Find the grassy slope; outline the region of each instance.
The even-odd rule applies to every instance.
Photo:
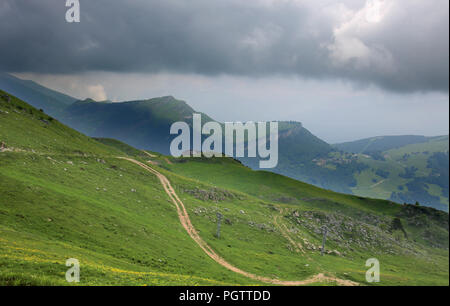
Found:
[[[361,162],[369,166],[369,168],[355,175],[358,183],[352,190],[355,194],[362,196],[384,198],[388,199],[393,192],[399,192],[401,187],[407,189],[405,185],[412,180],[401,177],[407,167],[417,167],[417,171],[415,177],[429,177],[431,174],[431,169],[427,168],[427,160],[434,152],[448,152],[448,136],[430,138],[427,142],[406,145],[401,147],[388,150],[382,153],[386,157],[384,161],[375,160],[363,154],[359,154],[358,159]],[[439,197],[442,205],[438,208],[448,210],[449,198],[443,196],[441,187],[435,184],[429,184],[428,192],[432,195]],[[389,172],[389,176],[385,179],[375,173],[379,169]],[[406,154],[410,156],[406,159],[402,158]]]
[[[424,284],[432,280],[440,283],[439,269],[444,267],[444,274],[449,272],[446,261],[447,251],[435,249],[426,251],[432,258],[433,264],[423,262],[426,257],[409,255],[395,256],[389,255],[385,252],[363,250],[356,248],[344,258],[338,257],[321,257],[318,252],[306,251],[306,255],[295,256],[295,252],[289,251],[285,259],[280,256],[286,252],[286,240],[281,244],[272,242],[270,235],[273,218],[279,214],[275,207],[283,208],[284,212],[281,216],[282,221],[294,232],[293,236],[295,240],[301,242],[304,237],[318,246],[321,242],[321,235],[310,231],[306,231],[291,221],[289,213],[295,211],[309,211],[336,212],[356,218],[363,212],[383,217],[392,216],[399,212],[401,206],[386,201],[366,199],[330,192],[281,176],[268,172],[255,172],[229,159],[220,159],[205,161],[190,160],[179,163],[174,159],[170,165],[159,160],[166,170],[165,174],[178,185],[177,192],[183,196],[192,212],[199,212],[191,214],[195,226],[205,232],[202,237],[238,266],[246,266],[250,255],[255,268],[251,271],[256,273],[261,272],[256,267],[277,266],[275,276],[288,278],[302,270],[306,272],[321,271],[331,271],[338,276],[355,280],[360,282],[364,281],[364,264],[366,259],[375,256],[385,265],[385,284]],[[208,182],[210,188],[219,187],[245,194],[245,199],[236,203],[231,202],[209,203],[197,199],[183,192],[186,188],[209,188],[200,182]],[[214,229],[213,224],[215,211],[219,211],[232,221],[233,225],[225,227],[227,237],[218,240],[213,237]],[[343,251],[338,242],[329,240],[328,247]],[[266,224],[269,229],[258,229],[248,224]],[[191,177],[193,181],[186,186],[185,176]],[[408,270],[413,261],[416,265],[415,271]],[[406,229],[413,236],[416,228]],[[245,253],[236,250],[237,245],[239,250],[253,250]],[[297,271],[292,272],[292,267],[296,267]],[[417,250],[424,250],[416,245]]]
[[[321,235],[298,226],[290,217],[293,211],[336,211],[355,218],[359,212],[390,218],[402,208],[386,201],[365,199],[330,192],[271,173],[253,171],[230,159],[200,160],[175,163],[160,155],[144,157],[130,147],[112,140],[101,140],[102,144],[70,129],[55,121],[44,123],[40,118],[48,121],[48,117],[15,98],[11,103],[0,102],[0,141],[4,141],[13,152],[0,152],[0,284],[64,284],[65,259],[73,257],[81,261],[82,284],[202,284],[207,285],[256,283],[226,270],[207,257],[188,236],[180,225],[174,209],[156,178],[129,162],[118,160],[114,156],[129,154],[140,160],[149,160],[170,179],[188,209],[193,222],[204,239],[228,261],[245,270],[261,275],[293,280],[303,279],[319,272],[363,282],[365,273],[365,260],[374,254],[370,251],[356,247],[344,256],[319,256],[318,251],[308,250],[303,253],[295,253],[274,223],[274,217],[281,216],[279,222],[294,230],[293,239],[300,242],[305,238],[316,245],[320,245]],[[448,284],[448,251],[419,244],[411,244],[418,253],[400,255],[378,250],[376,256],[382,263],[382,284]],[[214,186],[226,191],[224,199],[217,202],[201,199],[192,190],[210,190],[221,193]],[[232,224],[224,223],[221,239],[214,238],[216,211],[221,211]],[[337,241],[330,240],[326,247],[343,251]],[[414,237],[422,234],[415,228],[406,226],[408,233]],[[393,244],[394,250],[401,250],[401,245]]]
[[[207,257],[186,234],[180,224],[174,210],[156,178],[130,163],[112,158],[124,154],[118,150],[103,145],[54,121],[48,125],[40,121],[40,117],[48,117],[14,98],[11,104],[1,102],[0,127],[0,138],[9,148],[14,147],[15,152],[0,152],[0,220],[0,255],[0,284],[65,284],[64,274],[67,269],[64,264],[66,259],[73,257],[81,260],[83,284],[146,284],[151,285],[174,284],[249,284],[253,283],[220,267]]]

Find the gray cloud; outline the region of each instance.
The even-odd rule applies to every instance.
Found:
[[[81,0],[81,24],[69,24],[65,22],[65,1],[59,0],[3,0],[0,4],[0,71],[71,74],[89,71],[194,73],[205,75],[231,75],[257,77],[261,76],[292,75],[317,79],[346,79],[361,85],[373,84],[389,90],[401,92],[428,91],[448,92],[449,74],[449,20],[447,0],[422,1],[416,0],[396,0],[342,1],[337,4],[328,0],[313,1],[263,0],[248,1],[226,0],[155,1],[149,0],[116,1],[110,0]]]

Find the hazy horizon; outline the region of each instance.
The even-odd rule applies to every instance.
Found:
[[[224,97],[197,96],[191,89],[187,90],[178,88],[171,90],[167,88],[158,88],[151,90],[145,87],[145,81],[141,80],[140,88],[136,92],[128,93],[120,88],[129,86],[121,80],[115,80],[109,82],[101,79],[105,73],[100,73],[99,83],[108,84],[105,86],[101,85],[102,88],[106,88],[111,92],[118,92],[113,96],[102,97],[98,92],[100,85],[89,88],[78,85],[74,86],[68,85],[80,82],[83,78],[74,80],[72,76],[61,77],[26,74],[14,74],[18,78],[30,79],[41,85],[79,99],[91,98],[97,101],[111,100],[113,102],[120,102],[136,100],[142,100],[164,96],[173,96],[177,99],[185,101],[197,111],[205,113],[214,119],[222,122],[227,121],[255,121],[260,120],[297,121],[302,123],[312,133],[328,143],[332,144],[380,136],[418,135],[425,136],[441,136],[449,134],[448,123],[448,104],[444,104],[448,96],[433,93],[423,94],[425,98],[430,96],[438,101],[442,99],[443,106],[447,105],[447,110],[436,109],[433,117],[429,117],[427,122],[434,121],[437,116],[441,116],[440,125],[436,128],[436,122],[430,123],[430,129],[423,128],[412,120],[411,124],[397,124],[395,117],[390,120],[398,127],[386,126],[387,120],[377,124],[377,119],[369,130],[366,120],[359,121],[356,117],[350,122],[346,122],[346,113],[341,113],[344,117],[339,123],[337,127],[330,126],[331,122],[336,125],[336,121],[324,122],[329,114],[325,112],[321,115],[317,114],[312,118],[304,118],[297,112],[285,113],[281,111],[277,113],[276,109],[271,109],[267,115],[255,115],[252,103],[241,103],[242,109],[238,115],[233,108],[228,108]],[[410,97],[399,94],[400,100],[411,105]],[[362,88],[359,96],[352,92],[349,96],[355,95],[356,99],[362,95],[369,95],[363,91],[367,89]],[[316,107],[317,112],[323,111],[327,106]],[[365,114],[373,114],[376,109],[368,109]],[[373,98],[373,92],[381,93],[372,87],[371,97]],[[422,109],[411,109],[419,115]],[[223,107],[217,108],[218,101],[222,103]],[[415,99],[421,97],[414,94]],[[380,109],[383,113],[386,108]],[[110,74],[107,78],[114,77]],[[341,94],[347,95],[341,90]],[[337,113],[331,113],[332,117]],[[269,101],[265,102],[270,105]]]

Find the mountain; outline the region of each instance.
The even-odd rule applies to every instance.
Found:
[[[53,90],[47,88],[29,80],[23,80],[8,74],[0,72],[0,89],[4,90],[24,100],[29,101],[31,105],[39,109],[43,109],[48,114],[55,117],[59,117],[64,108],[76,101],[77,99]]]
[[[268,170],[281,174],[325,188],[341,192],[352,193],[348,187],[351,183],[352,177],[348,175],[344,169],[337,171],[334,169],[323,168],[318,166],[314,160],[327,157],[336,150],[332,146],[315,136],[300,123],[296,122],[279,122],[279,142],[278,140],[279,152],[278,163],[277,167]],[[243,163],[255,169],[259,169],[259,158],[239,158]],[[351,165],[347,165],[347,169],[350,170]]]
[[[118,103],[104,102],[96,102],[90,99],[76,102],[65,109],[63,115],[60,117],[63,122],[75,129],[90,136],[105,138],[114,138],[120,140],[138,148],[154,150],[165,154],[169,154],[169,145],[171,141],[175,136],[169,134],[171,123],[179,121],[186,121],[191,124],[194,111],[185,101],[178,100],[171,96],[168,96],[140,101],[134,101]],[[203,114],[202,121],[212,121],[212,119]]]
[[[231,158],[175,158],[154,152],[142,151],[114,139],[92,139],[70,128],[28,104],[0,90],[0,285],[68,285],[65,279],[67,258],[75,258],[80,262],[81,276],[80,283],[69,283],[73,285],[281,285],[288,281],[298,284],[325,285],[449,285],[448,213],[422,206],[397,204],[390,201],[372,199],[332,192],[268,171],[254,171]],[[375,257],[381,262],[381,283],[366,283],[366,259]],[[323,257],[320,252],[323,226],[329,228]],[[217,212],[224,216],[219,239],[216,235]]]
[[[114,138],[141,149],[147,149],[170,155],[169,147],[172,140],[176,135],[169,134],[171,124],[178,121],[187,122],[191,127],[192,133],[192,115],[197,112],[185,102],[170,96],[139,101],[122,102],[118,103],[96,102],[90,99],[79,101],[66,108],[60,120],[79,131],[93,137]],[[318,158],[327,157],[329,153],[335,151],[333,147],[312,134],[298,122],[279,122],[279,165],[272,171],[319,186],[341,192],[351,193],[350,186],[354,183],[353,172],[359,165],[347,164],[338,170],[319,167],[314,160]],[[259,163],[259,159],[253,158],[238,158],[245,164],[257,170]],[[202,122],[215,121],[208,116],[202,113]]]
[[[449,200],[448,187],[448,136],[438,137],[412,136],[392,136],[376,137],[340,144],[330,145],[309,132],[300,122],[279,122],[279,155],[277,167],[269,170],[323,188],[339,192],[392,200],[401,203],[417,203],[448,211]],[[66,99],[64,103],[52,101],[58,105],[58,111],[55,117],[63,123],[91,137],[114,138],[137,148],[150,150],[169,155],[170,143],[175,136],[168,133],[173,122],[182,121],[187,122],[192,129],[192,115],[197,112],[185,102],[169,96],[145,100],[113,103],[109,101],[97,102],[91,99],[69,103],[73,100]],[[255,170],[259,170],[259,158],[238,158],[241,162]],[[38,100],[34,94],[32,105],[38,105],[45,110],[52,109],[53,103],[45,104],[49,100]],[[57,97],[64,96],[27,81],[15,80],[16,83],[33,84],[48,95]],[[206,114],[202,114],[202,122],[215,121]]]
[[[345,144],[331,145],[323,141],[311,133],[300,122],[279,122],[279,158],[277,167],[269,170],[324,188],[339,192],[388,199],[401,203],[418,203],[448,211],[448,171],[442,170],[448,168],[448,137],[400,136],[371,138]],[[187,122],[192,127],[192,115],[197,112],[185,102],[170,96],[146,100],[115,103],[107,102],[96,102],[90,99],[74,103],[65,109],[61,117],[62,122],[92,137],[114,138],[140,149],[147,149],[169,155],[169,144],[176,135],[169,135],[170,125],[178,121]],[[421,145],[425,148],[421,151],[431,156],[419,161],[416,156],[410,163],[405,163],[405,158],[396,161],[382,157],[390,150],[402,150],[409,146],[413,148]],[[259,158],[238,158],[243,163],[253,169],[259,169]],[[412,169],[420,169],[414,177],[405,177],[408,166]],[[209,116],[202,114],[202,122],[214,121]],[[415,154],[414,150],[403,153]]]

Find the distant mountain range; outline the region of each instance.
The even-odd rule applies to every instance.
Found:
[[[331,145],[316,137],[298,122],[280,122],[279,145],[279,164],[272,171],[324,188],[340,192],[376,198],[389,199],[397,202],[418,203],[448,211],[449,195],[448,182],[449,174],[448,170],[449,162],[448,136],[433,137],[415,136],[389,136],[377,137],[339,144]],[[169,154],[169,144],[174,136],[168,134],[172,123],[178,121],[192,122],[192,114],[197,112],[185,102],[170,96],[137,101],[114,103],[108,101],[98,102],[88,99],[82,101],[46,88],[31,81],[25,81],[6,74],[0,74],[0,88],[5,90],[28,102],[35,107],[44,109],[47,113],[73,128],[92,137],[114,138],[141,149],[147,149],[165,154]],[[242,163],[257,170],[259,158],[240,158]],[[214,120],[207,115],[202,113],[202,123]]]

